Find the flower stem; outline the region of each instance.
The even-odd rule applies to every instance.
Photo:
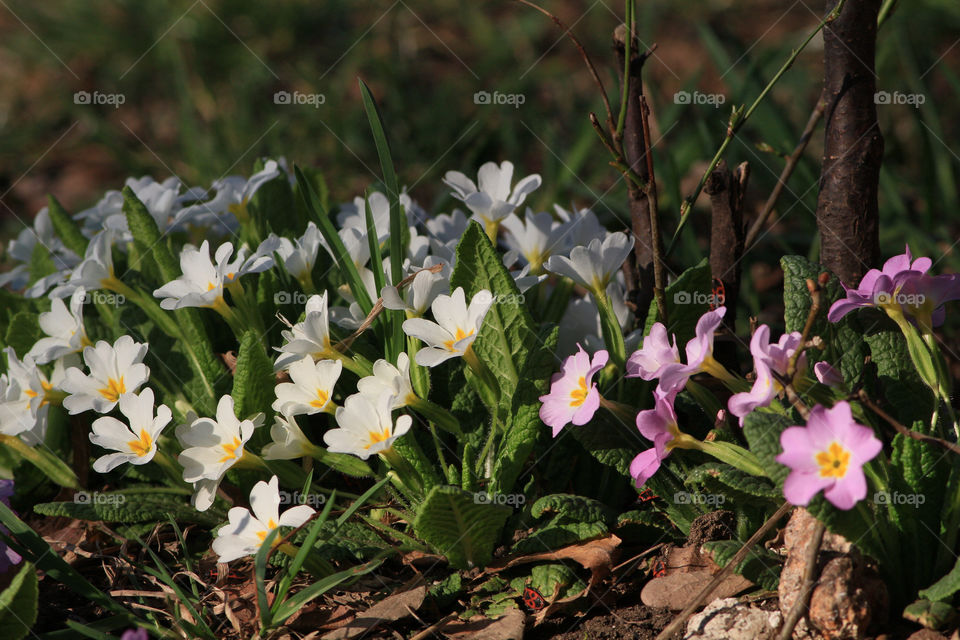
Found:
[[[426,399],[416,396],[409,398],[409,406],[442,429],[458,437],[462,437],[463,433],[456,417],[444,408]]]
[[[610,300],[605,290],[597,287],[591,291],[599,311],[604,342],[609,352],[611,360],[621,372],[625,365],[626,358],[623,334]]]
[[[754,454],[738,445],[722,441],[696,441],[699,443],[695,448],[723,462],[751,475],[763,477],[768,477],[767,473],[763,468]]]

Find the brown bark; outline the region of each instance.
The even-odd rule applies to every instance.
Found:
[[[847,0],[838,17],[824,28],[824,63],[825,67],[824,98],[827,102],[825,143],[817,210],[817,218],[821,241],[821,262],[847,285],[855,285],[866,271],[879,262],[877,193],[883,152],[883,138],[877,122],[875,101],[876,81],[874,70],[877,21],[881,0]],[[827,0],[827,12],[835,7],[838,0]]]
[[[748,163],[742,163],[732,173],[728,168],[725,161],[721,161],[718,166],[710,175],[705,186],[705,191],[710,197],[711,208],[710,265],[713,278],[723,284],[724,299],[722,305],[728,309],[723,322],[731,331],[735,332],[736,304],[740,285],[741,265],[745,239],[745,227],[743,219],[743,199],[749,174]]]
[[[635,306],[637,319],[642,325],[654,294],[654,255],[652,243],[649,198],[646,192],[628,180],[628,202],[631,219],[631,229],[635,240],[633,262],[624,263],[624,272],[628,286],[627,299]],[[631,44],[631,59],[627,105],[622,143],[624,155],[628,165],[644,182],[648,182],[650,178],[645,155],[645,144],[643,132],[643,116],[641,103],[642,89],[641,71],[645,57],[639,50],[639,43],[635,38]],[[614,32],[613,40],[619,68],[622,75],[625,59],[626,28],[621,24]]]

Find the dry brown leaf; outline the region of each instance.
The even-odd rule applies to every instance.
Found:
[[[641,592],[641,599],[644,604],[650,607],[666,607],[677,612],[683,609],[713,580],[714,574],[707,570],[690,572],[679,572],[652,579],[646,584]],[[737,574],[730,574],[724,578],[711,594],[711,599],[726,598],[737,594],[754,585],[750,581]]]
[[[322,636],[322,640],[344,640],[360,636],[365,634],[375,627],[385,622],[392,622],[408,616],[419,608],[422,604],[426,594],[426,585],[419,585],[411,589],[395,592],[374,605],[346,625],[336,629]]]
[[[498,563],[487,568],[487,572],[497,572],[524,563],[543,561],[552,561],[573,560],[592,573],[588,583],[588,588],[594,586],[610,573],[613,563],[615,553],[622,539],[611,533],[609,536],[562,548],[555,551],[531,554],[513,558],[505,563]]]
[[[523,636],[526,617],[524,613],[517,609],[507,609],[503,616],[493,620],[486,618],[480,620],[451,623],[443,626],[441,631],[444,635],[457,640],[521,640]]]

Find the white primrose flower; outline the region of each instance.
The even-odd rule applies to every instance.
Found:
[[[385,243],[390,235],[390,221],[389,200],[386,195],[378,191],[370,192],[366,201],[369,205],[379,245]],[[352,203],[345,203],[340,206],[340,211],[337,216],[337,221],[341,228],[355,228],[361,230],[365,237],[367,230],[364,196],[356,196]],[[408,226],[414,222],[414,213],[418,211],[422,212],[422,208],[415,204],[408,194],[404,192],[400,194],[399,200]]]
[[[254,194],[265,184],[281,174],[281,169],[285,169],[285,163],[281,157],[280,162],[272,160],[265,162],[263,169],[248,178],[240,176],[228,176],[214,182],[211,189],[216,192],[214,197],[207,201],[194,203],[184,207],[178,212],[173,225],[180,229],[187,225],[228,233],[235,232],[239,225],[238,221],[248,217],[247,207]]]
[[[311,455],[316,446],[302,432],[293,416],[277,415],[270,431],[272,442],[265,445],[262,450],[262,457],[267,460],[292,460]]]
[[[408,316],[418,317],[423,315],[438,295],[449,293],[449,280],[452,270],[447,263],[428,256],[424,264],[424,269],[417,272],[412,281],[405,288],[402,295],[394,285],[385,285],[380,293],[385,309],[400,310],[407,312]],[[441,270],[435,273],[426,269],[436,264],[442,264]]]
[[[511,191],[511,183],[514,166],[510,161],[503,161],[500,166],[493,162],[486,163],[479,168],[477,185],[460,171],[449,171],[442,181],[454,190],[454,197],[461,200],[479,219],[483,225],[493,224],[503,219],[525,200],[526,196],[540,186],[542,180],[538,174],[533,174],[521,179]]]
[[[117,339],[112,346],[104,341],[98,341],[95,346],[86,346],[83,351],[83,359],[90,372],[86,375],[78,367],[71,367],[66,370],[62,388],[68,395],[63,401],[63,405],[71,415],[91,410],[101,413],[107,413],[115,407],[119,399],[124,393],[135,392],[149,380],[149,369],[142,361],[148,350],[148,344],[135,342],[132,337],[125,335]]]
[[[578,209],[572,205],[569,211],[555,203],[554,208],[558,218],[562,221],[564,226],[563,230],[566,247],[571,248],[575,246],[585,246],[595,239],[603,240],[607,233],[594,212],[587,208]]]
[[[36,365],[34,359],[28,355],[21,361],[10,346],[3,350],[7,358],[7,373],[0,377],[0,433],[8,435],[22,435],[38,428],[41,435],[45,430],[47,414],[52,397],[55,392],[55,386]],[[59,384],[63,369],[55,371],[55,381]]]
[[[406,319],[401,327],[407,335],[418,338],[427,345],[416,353],[416,362],[424,366],[433,367],[453,357],[463,356],[476,338],[485,315],[495,300],[489,290],[481,290],[474,295],[468,307],[465,301],[465,294],[462,287],[458,287],[451,296],[439,295],[431,306],[435,323],[422,318]]]
[[[176,435],[184,449],[177,459],[183,468],[183,478],[194,485],[193,505],[200,511],[204,511],[212,505],[219,483],[227,471],[243,457],[245,444],[251,437],[256,427],[263,423],[263,415],[259,414],[253,419],[239,420],[234,413],[234,400],[230,395],[221,397],[217,407],[216,418],[197,418],[189,424],[178,425]]]
[[[372,455],[385,452],[391,448],[394,440],[407,432],[412,424],[412,418],[408,415],[400,415],[394,425],[391,414],[392,393],[386,392],[373,399],[363,394],[355,394],[345,399],[344,406],[337,409],[336,418],[339,428],[327,431],[323,436],[329,452],[350,454],[365,460]]]
[[[575,298],[570,301],[560,322],[556,354],[561,357],[572,355],[578,351],[578,344],[582,344],[587,351],[594,353],[599,350],[608,349],[603,337],[601,320],[595,303],[589,297]],[[621,329],[625,334],[624,340],[627,353],[632,353],[643,338],[643,328],[628,332],[629,327],[633,326],[633,314],[624,302],[624,292],[619,282],[611,282],[607,289],[607,297],[611,302],[613,310]]]
[[[7,256],[20,264],[7,272],[0,274],[0,287],[9,286],[14,290],[26,289],[24,296],[32,298],[42,296],[49,287],[62,281],[67,273],[80,262],[80,258],[72,251],[66,248],[56,234],[47,207],[42,207],[35,216],[33,226],[24,228],[18,235],[16,239],[9,242],[6,249]],[[28,287],[30,276],[29,263],[38,244],[49,251],[57,272],[38,280],[34,285]]]
[[[277,360],[275,366],[276,370],[286,369],[294,362],[301,360],[305,356],[310,356],[316,360],[325,358],[335,353],[330,338],[327,292],[311,296],[306,302],[304,320],[294,325],[287,324],[290,329],[280,332],[286,342],[280,347],[274,349],[282,354]]]
[[[315,264],[319,249],[322,243],[322,236],[317,226],[311,221],[303,235],[298,239],[292,240],[272,234],[261,243],[254,255],[271,257],[273,253],[279,254],[286,271],[299,280],[304,281],[308,280]]]
[[[273,259],[267,256],[252,256],[247,259],[245,247],[240,249],[235,260],[230,263],[230,258],[233,254],[233,245],[228,241],[217,248],[213,263],[210,258],[208,241],[204,240],[199,249],[187,244],[180,253],[180,264],[183,276],[164,285],[153,292],[154,297],[161,298],[160,306],[164,309],[172,310],[187,307],[200,307],[220,309],[226,305],[223,299],[224,287],[231,284],[247,273],[263,271],[273,265]]]
[[[572,249],[569,257],[554,254],[545,265],[545,269],[553,273],[569,277],[575,282],[585,287],[596,295],[603,295],[607,287],[626,259],[633,247],[633,243],[629,236],[621,231],[608,234],[604,240],[594,239],[586,246],[577,246]]]
[[[87,291],[82,286],[72,293],[69,310],[60,298],[51,299],[51,311],[39,314],[39,326],[47,337],[42,338],[33,345],[27,355],[33,358],[39,364],[45,364],[70,354],[80,352],[83,348],[92,344],[86,334],[83,322],[83,307]]]
[[[425,221],[425,225],[431,237],[440,243],[444,244],[454,241],[459,241],[465,232],[469,224],[469,220],[463,211],[455,208],[451,214],[440,214],[430,218]]]
[[[184,200],[196,198],[196,189],[189,189],[185,195],[181,194],[182,184],[178,178],[170,177],[159,183],[150,175],[139,178],[130,177],[125,180],[125,186],[129,187],[154,219],[161,232],[171,229]],[[125,243],[132,239],[123,210],[124,199],[121,190],[110,190],[92,207],[80,212],[73,217],[83,223],[82,232],[90,238],[103,229],[108,229],[118,234]]]
[[[330,308],[330,319],[339,326],[351,331],[358,329],[366,319],[366,315],[356,300],[349,285],[343,284],[338,289],[340,294],[348,303],[349,307],[335,306]],[[370,299],[376,301],[379,297],[376,290],[375,277],[372,270],[363,267],[359,269],[358,274]],[[389,273],[389,263],[385,260],[385,272]]]
[[[171,409],[161,404],[154,415],[154,391],[148,387],[138,395],[134,393],[124,393],[119,400],[120,412],[127,418],[129,425],[109,416],[99,418],[93,422],[89,438],[92,443],[104,448],[116,451],[98,458],[93,465],[93,469],[100,473],[106,473],[126,462],[135,465],[145,464],[153,459],[157,451],[157,439],[172,417]]]
[[[321,412],[333,413],[336,406],[331,400],[335,385],[342,371],[342,362],[338,360],[321,360],[315,363],[309,355],[292,364],[288,369],[292,382],[281,383],[275,387],[276,400],[272,403],[272,408],[286,416],[292,416],[304,414],[312,415]]]
[[[218,268],[222,276],[224,285],[228,287],[239,280],[244,275],[266,271],[274,266],[274,259],[270,256],[259,255],[255,253],[248,257],[249,251],[246,246],[241,246],[237,251],[236,257],[233,261],[229,261],[230,252],[226,254],[227,260],[221,264],[218,260]],[[232,249],[232,244],[228,242],[218,248],[217,254],[219,255],[224,246],[228,246]]]
[[[522,256],[535,274],[540,272],[545,261],[556,251],[562,251],[565,247],[564,237],[566,231],[563,225],[555,220],[551,214],[544,212],[535,214],[528,207],[523,222],[514,212],[507,216],[502,223],[507,232],[505,237],[505,241],[510,251]]]
[[[83,260],[73,270],[70,274],[69,280],[53,289],[49,294],[51,298],[62,298],[70,296],[78,289],[82,287],[89,291],[98,290],[104,288],[113,288],[116,281],[111,252],[114,239],[114,232],[106,230],[97,234],[89,243]]]
[[[504,267],[508,269],[520,293],[524,293],[535,285],[547,279],[548,275],[545,272],[538,275],[530,275],[531,265],[527,264],[520,269],[513,269],[519,260],[519,255],[515,252],[509,251],[503,256],[502,260]]]
[[[171,177],[161,183],[156,182],[152,177],[146,176],[139,179],[128,178],[126,183],[134,192],[138,199],[142,202],[162,233],[171,229],[174,225],[175,217],[181,207],[180,191],[182,186],[179,178]],[[117,233],[125,243],[132,240],[132,235],[129,230],[126,216],[122,209],[123,200],[121,195],[119,199],[120,209],[109,213],[103,223],[103,227]],[[111,204],[117,202],[117,198],[112,198]]]
[[[277,477],[273,476],[269,482],[260,481],[255,484],[250,494],[250,510],[242,507],[232,507],[228,513],[229,523],[218,530],[217,538],[212,542],[212,549],[218,556],[218,562],[225,563],[246,556],[256,554],[271,531],[280,526],[298,527],[308,521],[315,512],[309,505],[300,505],[290,508],[280,515],[279,508],[281,501]]]
[[[384,359],[377,360],[373,366],[373,375],[361,378],[357,384],[358,392],[372,399],[378,398],[385,393],[392,395],[391,409],[399,409],[415,401],[417,397],[413,390],[410,379],[410,360],[407,352],[400,352],[396,366]]]

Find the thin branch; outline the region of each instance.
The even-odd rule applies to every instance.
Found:
[[[806,552],[806,561],[802,584],[800,592],[784,623],[779,636],[779,640],[790,640],[796,625],[807,609],[816,583],[816,574],[818,555],[826,527],[822,521],[817,520],[813,535]]]
[[[640,100],[644,144],[648,181],[646,190],[649,203],[650,227],[651,242],[654,256],[653,264],[654,268],[654,294],[661,322],[668,323],[664,292],[664,256],[662,240],[660,232],[657,194],[649,124],[650,109],[645,98],[641,93]]]
[[[718,572],[711,581],[680,613],[672,622],[657,635],[655,640],[667,640],[680,630],[682,626],[693,612],[700,607],[719,585],[745,558],[753,546],[769,533],[780,520],[794,507],[790,503],[784,503],[746,542],[723,569]]]
[[[599,90],[607,115],[608,127],[611,131],[614,130],[614,122],[612,109],[604,86],[596,69],[582,45],[570,29],[566,27],[556,16],[549,11],[527,0],[514,0],[538,11],[548,17],[569,37],[576,47],[588,68]]]
[[[884,411],[875,403],[870,399],[865,391],[861,389],[858,394],[858,398],[860,402],[869,408],[880,417],[889,424],[894,427],[897,432],[907,437],[923,442],[931,443],[958,454],[960,454],[960,445],[929,435],[912,430],[901,423]]]
[[[748,250],[754,243],[765,225],[789,179],[797,166],[816,128],[824,114],[826,104],[821,93],[796,146],[789,156],[776,184],[766,202],[751,227],[746,237],[744,251]]]

